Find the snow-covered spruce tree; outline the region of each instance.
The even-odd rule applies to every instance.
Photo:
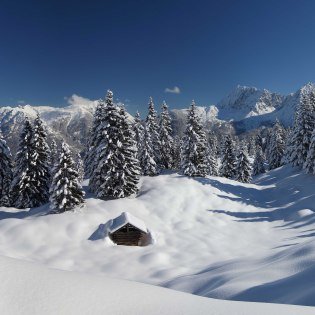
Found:
[[[263,152],[261,146],[258,145],[257,144],[255,157],[253,165],[253,170],[252,174],[255,176],[260,174],[265,173],[265,168],[264,164],[265,160]]]
[[[292,144],[291,155],[290,160],[293,166],[298,166],[302,167],[306,160],[311,140],[312,133],[315,126],[315,115],[314,117],[315,109],[315,95],[312,91],[310,94],[304,93],[301,98],[301,101],[299,105],[295,116],[295,120],[292,135],[292,139],[291,146]]]
[[[172,168],[174,163],[173,161],[174,151],[173,152],[174,147],[172,134],[171,119],[166,102],[164,101],[162,105],[162,110],[160,120],[160,126],[159,130],[160,140],[160,152],[161,156],[160,163],[162,167],[166,169],[170,169]]]
[[[235,177],[236,167],[236,163],[235,148],[234,143],[230,135],[226,135],[222,150],[222,160],[220,170],[220,175],[223,177],[229,178],[231,179]]]
[[[113,93],[109,90],[106,97],[106,105],[103,118],[98,129],[98,133],[99,139],[96,139],[98,145],[96,149],[95,162],[95,166],[90,181],[91,188],[98,198],[120,198],[125,197],[136,191],[136,188],[131,188],[137,177],[136,173],[137,163],[136,150],[135,143],[129,139],[127,135],[132,133],[131,128],[127,122],[126,115],[122,112],[121,108],[114,104],[113,99]],[[128,126],[128,131],[125,130]]]
[[[161,151],[160,153],[161,146],[159,133],[159,129],[157,121],[157,113],[154,108],[154,104],[151,96],[149,100],[148,114],[146,120],[146,124],[148,131],[150,134],[150,136],[152,144],[153,153],[157,164],[160,165],[161,159]]]
[[[98,153],[97,154],[97,149],[102,138],[101,134],[100,125],[103,120],[104,120],[106,107],[105,102],[101,99],[100,99],[97,106],[95,111],[94,114],[93,124],[90,131],[88,140],[86,153],[84,159],[84,164],[85,176],[86,178],[90,178],[96,166],[95,163],[96,158],[95,157]]]
[[[50,175],[51,177],[49,160],[50,154],[50,150],[48,145],[46,141],[47,136],[43,126],[42,120],[40,118],[39,113],[34,121],[33,144],[33,151],[31,157],[31,162],[33,165],[32,181],[37,188],[39,194],[37,198],[36,205],[38,206],[47,203],[49,200],[49,195]]]
[[[122,188],[124,196],[129,196],[138,192],[138,186],[140,174],[140,164],[138,156],[137,145],[135,139],[135,135],[129,122],[126,113],[125,109],[122,107],[120,111],[122,122],[121,121],[122,131],[122,152],[124,159],[123,163],[124,179],[124,183]]]
[[[143,175],[148,176],[154,176],[159,174],[159,168],[155,160],[154,152],[153,151],[152,146],[151,135],[148,129],[147,125],[146,123],[144,129],[143,142],[141,148],[140,161],[141,171]]]
[[[32,158],[34,154],[33,129],[27,117],[26,116],[23,130],[20,136],[20,140],[18,150],[15,161],[15,165],[12,184],[11,187],[11,196],[12,202],[15,207],[20,208],[34,207],[38,205],[38,200],[42,200],[40,194],[37,184],[33,180],[33,174],[35,170],[36,165],[34,165]]]
[[[249,183],[251,180],[251,175],[252,171],[251,167],[246,150],[244,147],[241,147],[239,153],[237,157],[237,163],[235,171],[236,175],[235,174],[235,179],[240,182],[247,183]]]
[[[53,173],[54,173],[50,189],[50,194],[51,208],[54,213],[60,213],[71,210],[80,205],[84,203],[84,193],[81,186],[79,182],[79,176],[77,171],[76,166],[72,157],[68,146],[66,143],[62,143],[59,161],[56,162]]]
[[[0,133],[0,206],[4,206],[7,207],[11,205],[10,194],[10,188],[12,181],[13,176],[12,169],[12,158],[10,150],[6,143],[6,142],[3,138],[1,131]]]
[[[187,124],[183,141],[181,156],[181,167],[184,174],[188,176],[199,176],[203,177],[207,175],[208,171],[207,150],[207,143],[206,136],[199,118],[196,112],[195,102],[193,101],[189,110],[187,118]]]
[[[140,160],[140,156],[142,149],[141,149],[143,141],[144,133],[144,128],[141,121],[140,113],[137,110],[135,117],[133,128],[135,141],[136,141],[137,151],[137,155],[139,160]]]
[[[279,167],[284,164],[282,162],[283,155],[284,157],[285,143],[285,135],[283,129],[278,120],[276,120],[274,127],[273,126],[268,151],[268,155],[269,169],[271,170]]]

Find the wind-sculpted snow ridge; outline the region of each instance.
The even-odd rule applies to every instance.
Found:
[[[103,314],[119,315],[132,314],[140,314],[155,315],[159,314],[228,315],[262,315],[266,314],[289,315],[312,315],[313,309],[306,307],[224,301],[209,299],[195,296],[180,292],[124,280],[117,280],[101,276],[49,269],[45,267],[0,256],[0,273],[1,277],[0,290],[0,314],[13,315],[21,314],[44,315]]]
[[[315,213],[314,177],[288,167],[282,167],[258,177],[250,185],[219,177],[189,178],[170,171],[155,177],[142,177],[138,197],[103,201],[87,193],[85,207],[72,212],[55,215],[48,214],[48,207],[20,210],[12,208],[0,208],[0,254],[20,259],[33,261],[55,268],[107,276],[158,285],[209,297],[247,301],[272,302],[315,306],[314,294],[315,222]],[[104,224],[126,211],[143,221],[154,237],[154,244],[144,247],[115,246],[102,231]]]

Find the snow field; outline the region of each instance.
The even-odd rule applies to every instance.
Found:
[[[157,177],[142,177],[139,197],[106,201],[98,200],[87,194],[85,207],[72,212],[47,216],[48,206],[28,211],[4,208],[0,209],[0,254],[43,264],[54,268],[102,275],[164,286],[205,296],[218,298],[314,305],[312,280],[315,255],[315,246],[312,241],[312,232],[315,228],[313,177],[294,172],[288,167],[283,167],[257,178],[256,184],[243,184],[223,178],[213,177],[202,179],[189,178],[173,173],[163,174]],[[129,247],[112,245],[107,239],[90,238],[100,225],[116,217],[124,210],[144,221],[149,230],[154,232],[156,244],[145,247]],[[300,292],[295,294],[294,283],[301,284]],[[300,273],[304,280],[300,281]]]
[[[44,314],[48,315],[97,314],[144,314],[153,315],[162,314],[225,315],[230,314],[232,309],[234,315],[261,314],[270,314],[274,312],[279,315],[307,315],[312,314],[313,310],[307,307],[299,307],[293,306],[221,301],[194,296],[180,292],[129,281],[112,279],[102,276],[48,269],[46,267],[26,262],[19,261],[0,256],[0,273],[1,279],[0,292],[1,296],[0,305],[0,313],[8,315],[26,314],[39,315]]]

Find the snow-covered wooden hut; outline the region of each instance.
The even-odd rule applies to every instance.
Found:
[[[149,243],[150,235],[146,226],[144,222],[127,212],[123,212],[123,213],[114,219],[113,219],[109,228],[109,236],[113,242],[118,245],[139,246],[144,246]]]

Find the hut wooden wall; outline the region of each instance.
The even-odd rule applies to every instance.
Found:
[[[147,239],[147,234],[140,230],[130,224],[127,224],[118,230],[110,234],[110,239],[111,238],[113,242],[119,245],[136,246],[141,246],[145,245],[143,241]]]

